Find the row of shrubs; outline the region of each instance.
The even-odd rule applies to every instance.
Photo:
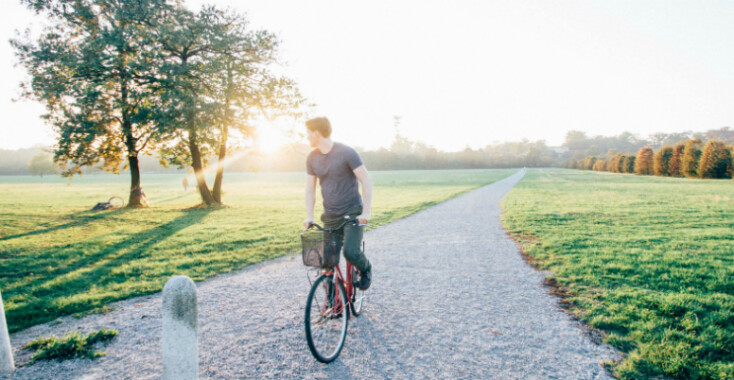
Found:
[[[639,175],[651,175],[677,177],[704,178],[732,178],[734,167],[734,147],[730,146],[719,140],[710,140],[705,144],[698,138],[680,142],[674,146],[664,146],[656,152],[649,146],[641,148],[636,155],[619,153],[605,159],[593,156],[586,157],[583,161],[576,162],[576,168],[584,170],[604,171],[616,173],[635,173]]]

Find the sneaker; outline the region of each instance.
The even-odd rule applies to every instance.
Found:
[[[366,290],[370,287],[371,283],[371,269],[361,274],[361,279],[357,282],[355,282],[355,286],[360,289],[362,290]]]

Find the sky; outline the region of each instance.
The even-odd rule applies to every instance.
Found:
[[[399,134],[448,151],[526,138],[560,146],[568,130],[581,130],[590,135],[615,135],[627,130],[643,137],[656,132],[704,131],[734,124],[734,1],[547,1],[522,1],[414,0],[388,1],[220,0],[207,2],[245,12],[252,28],[275,32],[281,40],[280,57],[283,65],[275,70],[297,81],[302,94],[315,104],[311,116],[326,116],[332,121],[334,140],[369,149],[390,145],[396,133],[395,116],[400,116]],[[25,72],[12,64],[16,61],[8,42],[0,43],[0,111],[2,115],[0,148],[12,149],[53,142],[53,132],[39,119],[44,107],[30,101],[13,102]],[[0,18],[0,33],[4,42],[29,25],[41,25],[44,21],[12,0],[7,0]],[[258,126],[264,139],[278,142],[278,128],[265,124]],[[304,119],[285,123],[285,127],[301,129]],[[190,9],[198,9],[205,1],[185,0]]]

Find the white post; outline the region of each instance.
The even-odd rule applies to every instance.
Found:
[[[162,331],[163,335],[162,342],[163,380],[185,380],[198,379],[197,311],[196,288],[194,282],[186,276],[175,276],[168,280],[163,290]]]
[[[13,372],[15,368],[14,365],[14,361],[6,322],[4,309],[2,300],[2,296],[0,293],[0,374],[8,374]]]

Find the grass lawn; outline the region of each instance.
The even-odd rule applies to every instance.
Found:
[[[552,170],[531,170],[503,201],[503,220],[508,231],[523,243],[525,251],[537,261],[538,265],[553,272],[555,280],[568,290],[572,311],[592,326],[605,333],[605,341],[627,353],[625,359],[614,368],[615,375],[623,379],[637,379],[663,376],[684,379],[734,379],[734,181],[665,178],[556,169]]]
[[[223,200],[227,206],[216,210],[191,208],[200,202],[199,194],[190,188],[188,192],[183,192],[180,175],[142,175],[143,188],[152,204],[151,208],[134,210],[89,211],[95,203],[116,195],[127,198],[129,176],[97,175],[74,179],[71,183],[59,178],[0,177],[0,286],[10,331],[15,331],[65,315],[101,310],[110,302],[159,291],[171,275],[182,274],[200,280],[299,250],[298,234],[305,216],[304,193],[305,173],[225,173]],[[372,227],[380,226],[483,185],[488,184],[512,174],[516,170],[457,170],[453,171],[400,171],[371,173],[375,182]],[[321,199],[317,199],[317,216],[320,212]]]

